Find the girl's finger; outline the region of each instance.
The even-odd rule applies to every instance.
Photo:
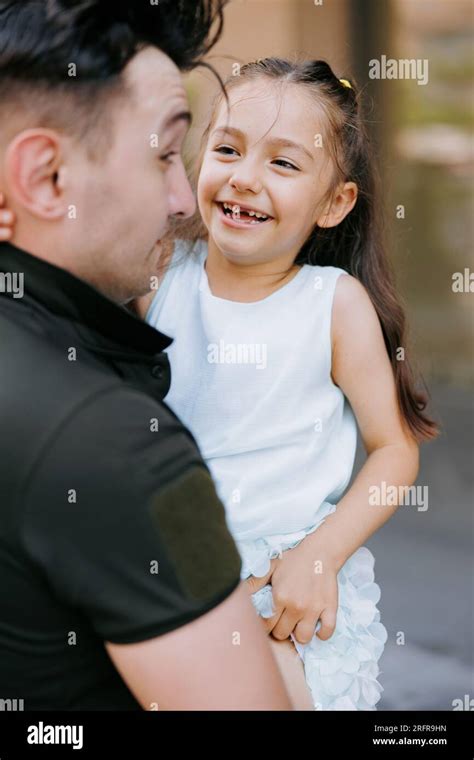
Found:
[[[275,568],[276,560],[271,560],[270,568],[267,574],[263,576],[256,576],[250,575],[245,581],[249,593],[252,594],[259,590],[269,583],[270,580]]]
[[[307,615],[297,623],[293,633],[297,641],[302,644],[308,643],[313,638],[318,621],[321,618],[319,613],[316,617],[313,613],[312,615]]]
[[[288,608],[285,608],[282,612],[277,623],[273,626],[272,633],[273,637],[278,640],[284,640],[288,638],[298,623],[298,615],[290,612]]]
[[[5,204],[5,197],[3,193],[3,192],[0,191],[0,207],[3,207]]]
[[[4,241],[10,239],[12,235],[12,231],[10,227],[0,227],[0,241]]]
[[[273,629],[278,623],[285,609],[276,607],[274,603],[275,613],[272,617],[268,618],[261,617],[266,633],[268,634],[272,633]]]
[[[316,635],[322,640],[326,640],[330,638],[334,632],[336,624],[337,614],[337,609],[325,608],[320,616],[321,623],[321,627]]]

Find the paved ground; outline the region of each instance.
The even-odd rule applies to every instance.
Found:
[[[416,506],[401,506],[396,514],[367,544],[375,556],[375,574],[382,591],[379,610],[390,637],[379,663],[381,670],[380,680],[385,690],[378,706],[378,710],[451,710],[453,700],[469,695],[474,699],[473,634],[474,564],[473,559],[474,534],[473,527],[474,411],[473,394],[466,391],[431,388],[433,404],[444,428],[441,437],[435,442],[421,446],[421,465],[417,485],[428,485],[428,508],[425,512],[417,510]],[[398,632],[404,632],[404,645],[397,644]],[[359,450],[356,466],[364,459]]]

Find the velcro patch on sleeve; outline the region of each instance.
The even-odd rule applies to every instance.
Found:
[[[194,467],[173,481],[153,497],[150,507],[153,523],[173,565],[179,582],[187,596],[199,602],[210,601],[224,592],[237,582],[241,569],[241,558],[227,526],[224,507],[220,501],[209,473],[202,467]]]

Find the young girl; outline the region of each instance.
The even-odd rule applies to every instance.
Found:
[[[426,398],[416,390],[406,354],[404,317],[395,292],[381,236],[371,152],[353,86],[346,80],[339,80],[324,61],[297,64],[274,58],[248,64],[226,84],[228,100],[220,93],[202,141],[197,191],[202,228],[188,246],[181,231],[159,289],[139,301],[138,310],[152,326],[176,339],[168,350],[173,380],[166,401],[196,437],[226,509],[228,523],[243,557],[242,576],[248,580],[253,602],[274,642],[273,646],[283,669],[290,650],[304,668],[304,676],[315,710],[375,710],[381,693],[378,663],[388,636],[377,607],[381,592],[374,580],[374,555],[362,545],[398,508],[373,497],[386,484],[402,488],[415,482],[418,471],[418,444],[437,435],[436,424],[425,415]],[[343,495],[352,475],[358,426],[368,457],[350,489]],[[292,682],[296,702],[303,707],[305,698]]]

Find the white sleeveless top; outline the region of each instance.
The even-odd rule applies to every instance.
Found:
[[[208,246],[201,240],[189,254],[183,242],[177,241],[172,262],[148,310],[146,321],[175,340],[167,350],[171,366],[171,387],[165,401],[194,435],[215,480],[218,492],[225,506],[229,528],[238,541],[300,531],[318,521],[318,510],[324,501],[337,501],[349,483],[354,462],[357,434],[356,421],[348,400],[331,379],[331,312],[337,278],[346,270],[330,266],[303,266],[291,281],[264,299],[250,303],[230,301],[212,295],[204,267]]]

